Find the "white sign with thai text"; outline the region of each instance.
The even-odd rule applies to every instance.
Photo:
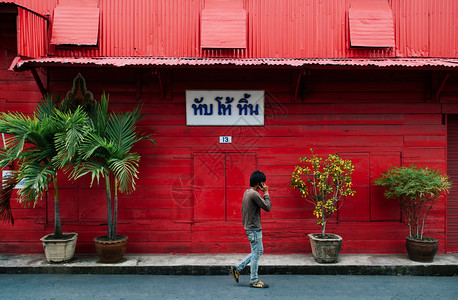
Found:
[[[186,105],[187,125],[224,126],[243,126],[264,125],[264,90],[232,90],[228,91],[216,90],[186,90]]]

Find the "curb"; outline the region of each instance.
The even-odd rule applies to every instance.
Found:
[[[124,259],[117,263],[101,263],[96,256],[78,256],[68,262],[60,263],[48,263],[43,255],[0,255],[0,274],[127,274],[150,275],[227,275],[230,268],[243,258],[242,254],[212,255],[126,255]],[[259,267],[259,273],[264,274],[324,275],[379,275],[402,276],[458,276],[458,257],[454,255],[437,255],[433,263],[422,263],[410,261],[405,255],[341,255],[338,262],[334,264],[317,264],[310,255],[263,255]],[[241,274],[249,274],[248,266]]]
[[[0,267],[0,274],[81,274],[112,275],[116,274],[123,275],[129,274],[134,275],[225,275],[229,274],[230,266],[185,266],[149,266],[123,267],[109,266],[87,267],[56,266],[40,267]],[[312,275],[367,275],[412,276],[458,276],[458,268],[454,266],[398,266],[337,266],[327,267],[319,266],[315,267],[295,266],[259,266],[259,273],[264,274]],[[248,275],[250,271],[246,269],[241,274]]]

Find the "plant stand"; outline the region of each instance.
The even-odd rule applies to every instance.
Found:
[[[420,240],[412,239],[406,236],[406,248],[410,259],[414,261],[421,262],[432,262],[436,253],[438,249],[438,239],[424,240]]]
[[[116,240],[107,240],[107,236],[101,236],[94,238],[95,246],[97,253],[100,257],[100,261],[104,263],[112,263],[120,261],[123,257],[127,246],[127,236],[122,235],[118,235]]]
[[[321,238],[321,234],[315,234],[308,234],[310,241],[313,256],[316,262],[321,263],[336,263],[340,252],[342,242],[342,238],[335,234],[325,234],[325,238]]]
[[[49,237],[54,234],[49,234],[41,238],[46,258],[48,262],[63,262],[72,259],[74,254],[78,235],[77,233],[63,233],[66,238],[62,239],[54,239]]]

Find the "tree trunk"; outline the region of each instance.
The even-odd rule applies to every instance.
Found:
[[[118,191],[117,189],[118,187],[116,179],[115,178],[114,201],[114,208],[113,225],[113,238],[116,238],[117,236],[117,221],[118,203]]]
[[[54,230],[54,234],[55,238],[59,238],[63,237],[62,231],[61,218],[60,209],[59,198],[57,182],[57,177],[56,175],[53,179],[54,189],[54,211],[55,219]]]
[[[112,211],[111,190],[109,174],[106,174],[105,176],[106,184],[107,204],[107,223],[108,221],[107,227],[108,231],[107,235],[109,240],[112,240],[113,238],[112,227]]]
[[[326,237],[325,236],[326,221],[326,219],[323,219],[322,228],[321,232],[322,234],[322,238]]]

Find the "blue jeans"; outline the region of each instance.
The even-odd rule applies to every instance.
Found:
[[[250,263],[250,282],[256,282],[258,279],[258,264],[260,256],[263,254],[262,230],[250,231],[247,230],[246,232],[248,239],[250,242],[251,249],[251,253],[241,262],[237,268],[238,272],[242,270]]]

